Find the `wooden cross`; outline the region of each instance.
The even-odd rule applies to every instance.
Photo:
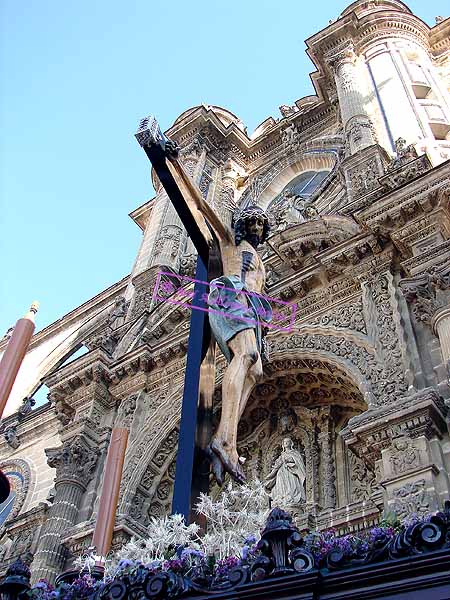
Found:
[[[221,265],[217,242],[203,217],[199,213],[195,205],[189,202],[189,195],[195,184],[178,175],[174,165],[176,146],[165,137],[154,117],[150,116],[141,121],[138,131],[135,135],[139,143],[144,149],[157,175],[195,247],[198,253],[194,292],[193,309],[191,315],[178,447],[172,508],[172,512],[184,515],[187,522],[192,519],[191,508],[201,491],[207,493],[209,486],[209,464],[204,451],[211,437],[212,403],[215,374],[215,343],[210,330],[207,312],[195,308],[205,309],[204,294],[208,291],[205,283],[221,274]]]

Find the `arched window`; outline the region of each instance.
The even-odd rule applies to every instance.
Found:
[[[288,191],[294,194],[308,199],[319,187],[328,175],[330,171],[326,170],[321,170],[319,171],[307,171],[302,173],[289,182],[282,191],[279,196]]]

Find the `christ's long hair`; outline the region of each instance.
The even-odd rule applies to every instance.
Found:
[[[251,218],[257,216],[263,218],[263,231],[258,244],[263,244],[268,239],[270,231],[269,219],[263,209],[255,205],[252,205],[236,212],[233,221],[233,227],[235,235],[235,243],[237,247],[243,240],[247,240],[254,245],[253,240],[249,240],[249,235],[247,231],[247,221]]]

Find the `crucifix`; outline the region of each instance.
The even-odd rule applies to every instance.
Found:
[[[262,378],[263,323],[271,320],[270,304],[261,296],[265,283],[265,271],[263,263],[257,252],[258,245],[267,239],[269,231],[267,215],[257,206],[248,207],[235,215],[232,230],[225,225],[203,198],[200,191],[186,172],[178,159],[178,145],[163,135],[155,118],[151,116],[142,120],[136,135],[139,144],[143,147],[198,253],[193,311],[191,317],[172,510],[189,518],[191,502],[200,489],[206,492],[210,469],[196,468],[196,473],[203,472],[204,476],[196,490],[192,488],[195,445],[197,439],[197,449],[209,462],[217,482],[222,486],[226,472],[239,483],[245,482],[245,476],[237,450],[237,427],[253,387]],[[214,389],[215,370],[214,363],[216,341],[229,364],[222,380],[222,413],[217,431],[211,437],[212,396]]]

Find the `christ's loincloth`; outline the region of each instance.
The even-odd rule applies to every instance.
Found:
[[[258,352],[262,355],[263,345],[263,335],[262,322],[270,323],[272,316],[272,310],[268,301],[260,295],[250,292],[246,288],[240,277],[236,275],[219,277],[210,282],[210,291],[208,296],[209,316],[210,325],[216,340],[228,362],[231,362],[232,356],[228,343],[238,332],[248,329],[253,329],[255,333]]]

